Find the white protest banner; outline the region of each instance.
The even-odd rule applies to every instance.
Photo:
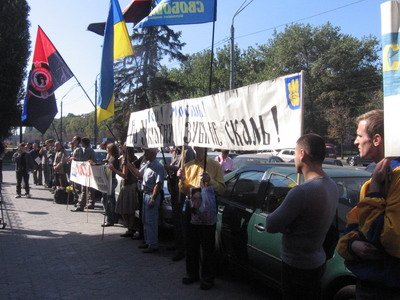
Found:
[[[131,113],[128,130],[127,141],[127,146],[144,147],[157,147],[187,144],[193,146],[235,150],[259,150],[295,147],[296,140],[301,136],[302,128],[303,95],[302,91],[303,79],[302,73],[296,73],[273,80],[251,85],[225,92],[200,98],[182,100]]]
[[[400,42],[399,38],[400,14],[400,5],[399,1],[388,1],[381,4],[381,21],[382,43],[383,80],[384,92],[384,117],[385,149],[385,156],[389,157],[400,156],[400,135],[398,131],[398,116],[400,109]]]
[[[90,187],[104,193],[110,193],[111,185],[111,173],[109,169],[104,165],[92,165],[88,162],[82,162],[72,161],[71,165],[70,180],[83,186]]]

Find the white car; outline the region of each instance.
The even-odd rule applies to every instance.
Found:
[[[283,159],[283,161],[288,162],[293,161],[294,159],[295,149],[293,148],[287,148],[285,149],[281,149],[276,156],[277,156]]]

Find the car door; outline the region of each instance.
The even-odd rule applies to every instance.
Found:
[[[263,172],[257,171],[244,171],[226,182],[227,188],[225,194],[219,197],[218,213],[221,226],[220,231],[220,240],[222,251],[235,261],[241,264],[247,264],[248,258],[247,249],[249,238],[247,229],[249,221],[254,210],[258,191],[263,174]]]
[[[282,236],[279,232],[274,234],[266,232],[266,222],[268,214],[271,213],[278,208],[291,188],[297,184],[290,178],[288,176],[272,173],[261,185],[267,184],[265,190],[264,197],[261,197],[261,206],[255,210],[249,223],[249,228],[251,239],[249,243],[249,262],[252,267],[265,275],[278,284],[280,283],[281,263],[281,242]]]

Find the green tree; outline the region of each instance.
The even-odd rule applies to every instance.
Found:
[[[185,44],[180,41],[181,32],[175,32],[167,26],[155,26],[151,27],[146,27],[140,30],[135,30],[132,37],[135,53],[134,57],[127,58],[117,64],[115,70],[116,74],[115,78],[116,84],[115,92],[116,98],[116,110],[115,117],[121,122],[115,122],[112,127],[120,140],[125,140],[128,127],[129,116],[131,112],[140,110],[171,101],[169,94],[181,88],[178,84],[165,76],[162,71],[162,60],[167,58],[169,61],[176,60],[180,62],[185,60],[186,56],[182,54],[181,50]],[[113,121],[109,120],[109,124]]]
[[[26,66],[29,55],[29,33],[28,29],[29,25],[28,19],[29,7],[26,0],[2,0],[0,3],[0,98],[0,138],[9,136],[11,133],[11,128],[20,125],[20,109],[18,103],[23,99],[24,91],[23,81],[25,77]]]
[[[341,33],[339,28],[328,23],[319,27],[297,24],[289,26],[282,33],[275,33],[273,38],[267,44],[260,47],[265,63],[265,68],[262,75],[271,78],[305,70],[304,113],[304,132],[316,132],[330,140],[341,142],[345,141],[353,131],[352,121],[364,108],[367,104],[371,103],[370,94],[381,89],[381,73],[379,68],[378,49],[378,40],[373,37],[367,37],[360,39]],[[337,115],[343,114],[344,118],[340,119]]]

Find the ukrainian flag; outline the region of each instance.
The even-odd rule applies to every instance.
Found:
[[[114,114],[114,96],[113,92],[114,86],[114,71],[113,67],[114,61],[127,56],[133,55],[133,50],[125,22],[122,15],[121,9],[117,0],[110,0],[110,8],[105,30],[104,39],[102,58],[101,69],[100,88],[99,97],[97,101],[98,106],[97,111],[97,122],[99,123],[113,116]]]

